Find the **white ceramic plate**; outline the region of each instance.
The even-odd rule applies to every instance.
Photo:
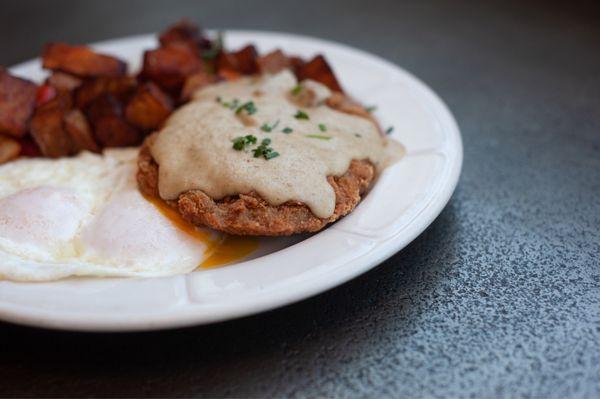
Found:
[[[377,105],[376,116],[384,126],[395,126],[393,137],[406,145],[407,155],[403,160],[384,171],[369,194],[353,213],[327,229],[313,236],[261,240],[260,250],[249,260],[230,266],[170,277],[145,279],[72,279],[48,283],[28,283],[0,282],[0,319],[17,323],[61,329],[100,331],[148,330],[209,323],[256,313],[286,305],[332,288],[374,267],[404,247],[426,228],[443,209],[457,184],[462,162],[462,145],[459,131],[451,114],[439,98],[419,80],[400,68],[376,56],[342,45],[322,40],[286,34],[249,31],[228,31],[225,36],[228,49],[254,42],[262,53],[279,47],[290,53],[309,57],[317,53],[324,53],[333,66],[342,84],[350,94],[367,104]],[[132,70],[139,68],[143,51],[157,46],[153,35],[144,35],[99,43],[93,47],[128,61]],[[13,73],[38,81],[45,77],[37,59],[10,68]]]

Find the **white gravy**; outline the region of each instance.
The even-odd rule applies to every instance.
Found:
[[[289,99],[297,81],[291,72],[285,71],[275,75],[258,78],[243,78],[206,87],[195,93],[193,100],[174,113],[168,120],[150,150],[159,167],[159,194],[165,200],[175,199],[183,192],[197,188],[216,200],[226,196],[255,191],[273,206],[292,200],[304,202],[317,217],[328,218],[334,213],[336,195],[327,180],[327,175],[340,176],[348,170],[351,159],[368,159],[380,169],[387,165],[390,151],[398,160],[402,155],[400,146],[382,137],[374,123],[364,118],[337,111],[325,105],[302,108]],[[263,157],[253,157],[253,150],[266,138],[271,139],[270,147],[280,155],[268,160]],[[238,113],[224,105],[238,99],[240,105],[251,100],[257,111],[250,115],[244,110]],[[234,149],[232,139],[253,134],[258,142],[240,151]],[[309,85],[319,97],[327,97],[330,93],[326,87],[311,81]],[[305,112],[310,119],[298,119],[294,117],[298,110]],[[272,126],[279,121],[270,133],[260,129],[264,125]],[[284,128],[292,129],[291,133],[283,133]]]

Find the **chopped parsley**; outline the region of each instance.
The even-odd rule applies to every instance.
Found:
[[[323,132],[327,131],[327,128],[325,124],[319,124],[318,126],[321,132]]]
[[[315,134],[308,134],[310,135],[305,135],[306,137],[311,138],[323,140],[327,141],[332,139],[334,137],[330,136]]]
[[[366,111],[370,113],[374,112],[377,108],[377,106],[368,106],[367,108],[366,106]]]
[[[275,151],[270,147],[271,139],[267,138],[262,140],[260,145],[253,150],[253,154],[255,158],[263,157],[266,161],[276,157],[280,155],[279,153]]]
[[[270,160],[271,159],[279,156],[280,154],[278,152],[274,151],[271,150],[273,149],[267,149],[271,152],[269,152],[263,155],[266,160]]]
[[[274,124],[270,125],[266,123],[265,123],[259,128],[263,131],[266,132],[270,132],[275,129],[278,125],[279,124],[279,120],[277,120]]]
[[[249,101],[237,107],[236,112],[234,113],[239,114],[244,110],[246,111],[248,115],[251,115],[257,112],[257,109],[253,101]]]
[[[354,136],[359,138],[363,136],[362,135],[358,133],[353,134],[356,135]]]
[[[300,84],[298,84],[291,90],[291,94],[293,95],[297,95],[301,93],[300,92],[304,89],[303,88]]]
[[[391,126],[387,128],[385,132],[387,136],[388,135],[391,134],[393,132],[394,128],[395,127]]]
[[[222,104],[224,107],[232,110],[237,108],[239,105],[239,99],[234,99],[231,101],[223,101],[223,100],[220,96],[216,98],[216,100],[217,102]]]
[[[293,131],[293,129],[289,127],[284,127],[286,128],[282,129],[282,132],[286,134],[292,133]]]
[[[301,110],[298,110],[294,116],[297,119],[301,119],[308,120],[310,119],[307,113]]]
[[[257,140],[256,136],[252,135],[247,135],[245,136],[241,136],[237,137],[232,140],[233,144],[233,148],[238,151],[244,150],[247,147],[257,142]]]

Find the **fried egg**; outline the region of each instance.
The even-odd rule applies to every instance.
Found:
[[[141,276],[145,277],[170,275],[192,271],[209,256],[214,242],[221,242],[215,233],[204,231],[203,239],[182,229],[166,217],[163,212],[139,193],[135,181],[137,149],[111,149],[102,155],[83,153],[76,157],[59,159],[22,159],[0,166],[0,276],[6,279],[24,281],[42,281],[74,276]]]

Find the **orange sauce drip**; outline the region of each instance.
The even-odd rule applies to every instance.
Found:
[[[212,253],[206,258],[202,262],[199,267],[204,268],[212,268],[231,263],[244,258],[249,255],[257,249],[259,245],[258,239],[254,238],[227,235],[223,235],[221,243],[215,246]]]
[[[201,229],[197,228],[187,221],[174,209],[169,206],[163,201],[159,199],[146,196],[144,197],[157,208],[161,214],[171,221],[173,225],[183,232],[206,246],[205,257],[198,267],[201,268],[213,268],[234,262],[242,259],[249,255],[257,249],[259,245],[258,239],[249,237],[243,237],[226,235],[221,233],[212,232],[207,229]]]

